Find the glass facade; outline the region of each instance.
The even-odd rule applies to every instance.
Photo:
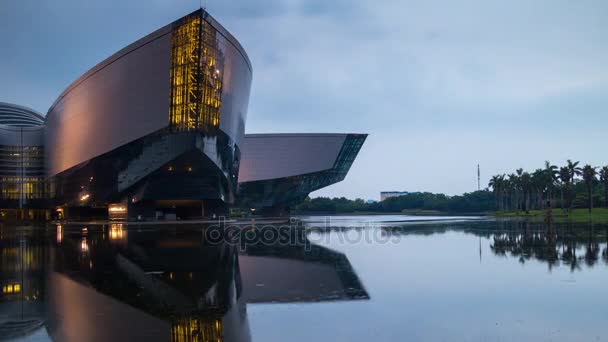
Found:
[[[224,66],[224,55],[220,48],[216,30],[203,18],[200,11],[183,19],[182,23],[172,31],[170,122],[172,130],[177,131],[208,130],[218,128],[220,121],[220,107],[222,103],[222,90]]]
[[[18,201],[19,207],[23,207],[31,200],[38,200],[47,198],[46,185],[44,175],[44,154],[42,146],[0,146],[0,199]]]
[[[257,181],[247,182],[239,184],[239,202],[241,207],[273,211],[281,211],[303,200],[312,192],[332,184],[342,181],[346,176],[365,140],[368,135],[362,134],[348,134],[346,137],[333,165],[330,169],[322,171],[288,177]]]
[[[46,292],[46,283],[45,279],[47,268],[50,258],[50,254],[44,230],[22,230],[8,229],[0,225],[0,307],[2,311],[0,322],[0,339],[7,340],[22,338],[32,333],[38,329],[43,329]]]
[[[45,167],[43,132],[43,119],[39,114],[20,106],[5,104],[0,104],[0,209],[41,209],[46,207],[48,196],[47,184],[45,180]],[[5,217],[9,211],[1,211],[0,216]],[[14,213],[10,213],[12,217]]]

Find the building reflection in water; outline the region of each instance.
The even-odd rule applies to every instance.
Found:
[[[102,227],[58,227],[49,246],[52,256],[48,266],[46,328],[51,338],[58,341],[109,341],[113,340],[180,341],[251,341],[247,312],[247,303],[310,302],[365,299],[369,297],[344,254],[314,245],[258,246],[240,252],[236,246],[205,243],[200,227],[169,227],[148,229],[130,228],[120,223]]]
[[[0,340],[27,336],[44,328],[45,271],[50,256],[46,247],[46,237],[44,233],[23,229],[10,229],[0,226],[0,286],[2,290],[0,294]]]
[[[0,228],[0,337],[5,338],[25,336],[42,331],[55,341],[116,341],[123,340],[168,341],[251,341],[247,310],[248,303],[282,303],[369,299],[368,294],[344,254],[316,245],[250,245],[244,253],[234,246],[209,244],[203,238],[200,227],[131,227],[119,224],[106,226],[59,226],[55,228],[17,229]],[[524,222],[451,223],[433,228],[426,225],[407,225],[381,228],[385,234],[409,235],[434,234],[454,230],[485,238],[494,256],[510,258],[523,263],[533,260],[547,263],[548,267],[565,267],[576,270],[585,265],[591,267],[608,264],[608,225],[545,224]]]

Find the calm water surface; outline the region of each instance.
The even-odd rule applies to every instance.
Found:
[[[221,242],[211,233],[215,228],[196,225],[156,226],[133,225],[20,227],[0,227],[0,338],[24,341],[168,341],[578,341],[605,341],[608,327],[608,249],[608,225],[600,224],[532,223],[490,220],[476,217],[420,217],[392,216],[369,216],[302,217],[302,223],[288,234],[278,228],[246,227],[249,237]]]

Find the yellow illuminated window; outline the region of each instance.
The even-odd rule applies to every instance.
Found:
[[[188,318],[184,319],[179,319],[172,324],[172,333],[171,340],[174,341],[192,342],[197,341],[215,341],[219,342],[223,341],[223,329],[221,321],[209,319],[206,320],[194,318]]]
[[[174,29],[172,34],[171,87],[170,122],[173,129],[177,131],[206,130],[219,127],[224,58],[219,46],[216,31],[207,21],[202,19],[200,12],[184,20],[181,25]]]

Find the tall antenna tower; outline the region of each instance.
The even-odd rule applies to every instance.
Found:
[[[478,191],[482,190],[481,189],[480,184],[480,167],[478,163],[477,168],[477,175],[478,187]]]

